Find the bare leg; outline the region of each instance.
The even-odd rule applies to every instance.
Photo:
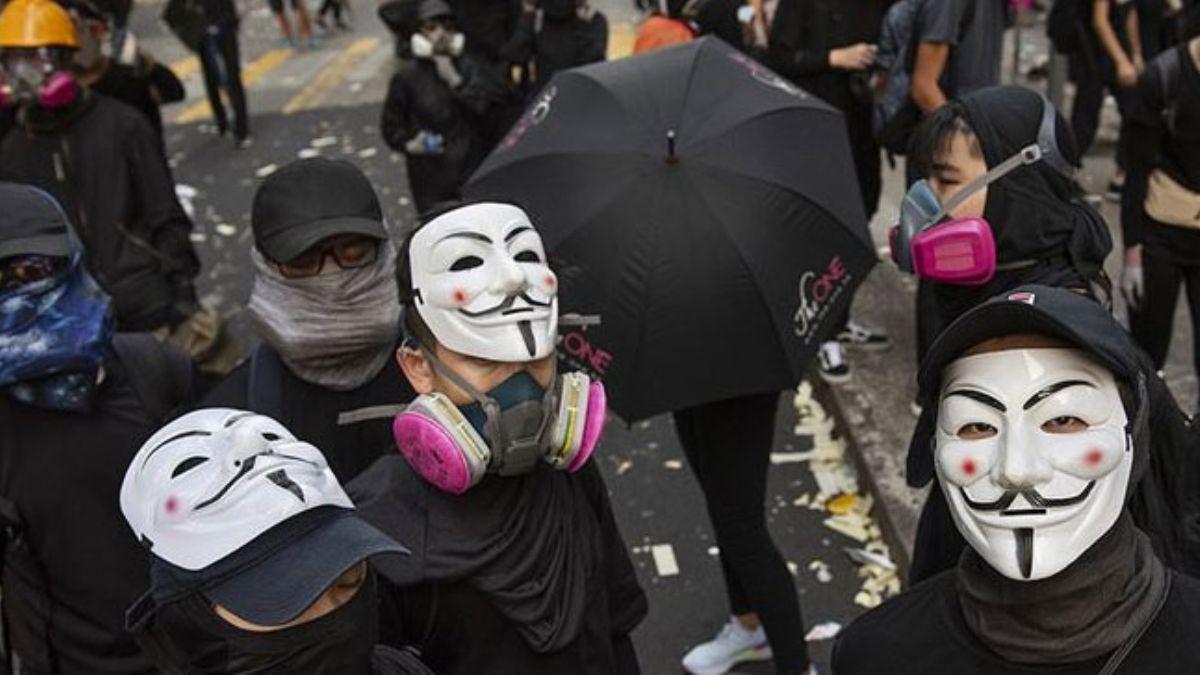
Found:
[[[290,23],[288,20],[285,12],[279,12],[274,14],[279,26],[283,39],[294,45],[295,43]]]

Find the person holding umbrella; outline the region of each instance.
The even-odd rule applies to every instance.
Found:
[[[393,607],[402,642],[417,646],[426,664],[440,675],[512,674],[567,675],[634,675],[641,671],[629,635],[646,614],[647,604],[614,518],[603,481],[591,457],[605,422],[605,387],[579,372],[557,373],[558,280],[549,266],[541,239],[525,212],[511,204],[488,202],[453,205],[429,215],[401,246],[398,276],[404,310],[406,339],[395,358],[418,396],[393,422],[397,452],[381,458],[347,487],[364,520],[412,548],[409,561],[383,569],[385,606]]]
[[[803,673],[810,668],[795,583],[766,528],[763,501],[779,393],[802,380],[819,345],[839,327],[833,323],[875,261],[862,204],[856,185],[852,156],[841,113],[717,39],[709,37],[642,56],[560,72],[473,177],[466,192],[473,197],[517,200],[547,226],[546,241],[562,272],[563,295],[573,313],[599,317],[591,326],[563,332],[566,361],[603,378],[616,412],[629,422],[672,411],[685,452],[705,494],[735,617],[714,639],[689,653],[682,664],[693,673],[723,673],[743,659],[773,659],[780,673]]]

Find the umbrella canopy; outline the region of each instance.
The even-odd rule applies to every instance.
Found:
[[[527,210],[541,234],[562,281],[561,311],[600,316],[600,325],[562,330],[561,351],[570,362],[604,379],[613,409],[628,421],[705,402],[795,386],[822,339],[827,337],[876,258],[867,227],[842,114],[717,39],[707,38],[646,55],[561,72],[551,81],[472,178],[465,191],[469,198],[513,201]]]

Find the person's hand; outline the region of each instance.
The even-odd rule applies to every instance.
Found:
[[[536,0],[522,0],[522,11],[527,14],[533,14],[537,11],[538,7]]]
[[[418,156],[440,155],[444,153],[444,139],[438,134],[425,130],[421,130],[405,143],[404,152],[409,155]]]
[[[1131,87],[1136,85],[1138,77],[1138,71],[1132,62],[1128,61],[1123,61],[1117,64],[1117,80],[1120,85],[1124,87]]]
[[[1144,270],[1142,262],[1142,246],[1139,244],[1126,249],[1125,258],[1120,280],[1121,291],[1128,306],[1135,311],[1140,309],[1144,295]]]
[[[595,9],[591,7],[588,2],[581,2],[576,8],[576,14],[577,18],[584,22],[590,23],[593,19],[595,15]]]
[[[1133,56],[1133,65],[1135,70],[1139,76],[1145,71],[1146,67],[1146,63],[1142,55],[1138,54]]]
[[[463,79],[454,64],[452,57],[442,54],[434,54],[433,59],[437,76],[452,89],[457,89],[462,83]]]
[[[875,45],[864,43],[860,43],[829,51],[829,65],[836,69],[858,71],[865,70],[875,63],[877,49]]]

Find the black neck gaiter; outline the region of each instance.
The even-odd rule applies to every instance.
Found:
[[[1050,578],[1034,581],[1017,581],[1001,575],[970,547],[965,548],[957,569],[958,594],[964,619],[977,638],[992,651],[1011,663],[1046,665],[1085,662],[1109,654],[1140,632],[1155,616],[1168,589],[1168,573],[1152,549],[1148,536],[1136,528],[1127,512],[1123,512],[1112,528],[1070,566]]]

